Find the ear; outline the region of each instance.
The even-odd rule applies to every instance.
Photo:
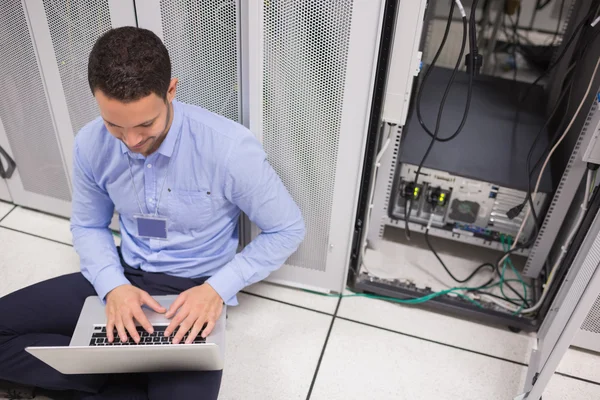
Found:
[[[172,78],[170,82],[169,87],[167,93],[167,100],[169,103],[173,101],[176,95],[176,90],[178,82],[178,78]]]

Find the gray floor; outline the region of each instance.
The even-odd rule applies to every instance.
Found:
[[[229,309],[227,345],[227,358],[221,397],[226,400],[241,399],[281,400],[302,399],[324,400],[329,399],[508,400],[518,394],[524,380],[529,351],[534,344],[532,335],[518,334],[418,309],[365,298],[348,297],[340,300],[264,283],[246,289],[240,296],[240,306]],[[0,202],[0,296],[42,280],[78,270],[78,258],[72,247],[68,221]],[[600,357],[572,349],[566,356],[544,395],[544,400],[583,400],[600,398]]]

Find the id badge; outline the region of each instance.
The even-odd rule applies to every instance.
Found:
[[[144,238],[167,240],[167,225],[168,221],[166,217],[151,215],[143,215],[139,214],[133,216],[136,222],[138,233],[138,237]]]

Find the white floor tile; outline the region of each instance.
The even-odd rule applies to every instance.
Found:
[[[0,219],[1,219],[7,215],[14,207],[14,205],[0,201]]]
[[[315,385],[311,400],[359,399],[430,400],[449,400],[453,399],[470,400],[504,400],[511,399],[518,394],[525,376],[525,367],[433,343],[342,320],[336,320],[329,340]]]
[[[597,354],[572,348],[568,350],[562,359],[557,370],[560,372],[595,382],[600,383],[600,354]]]
[[[79,258],[72,247],[10,230],[0,228],[0,297],[19,289],[57,276],[79,271]]]
[[[534,343],[532,334],[514,334],[506,328],[497,328],[406,305],[402,305],[359,297],[349,297],[342,300],[338,314],[340,316],[413,335],[523,363],[528,363],[531,349]],[[394,229],[386,233],[386,239],[380,242],[377,251],[368,251],[366,259],[368,271],[382,278],[409,281],[422,288],[429,287],[436,291],[459,285],[454,283],[425,244],[423,235],[413,233],[411,243],[407,245],[403,230]],[[431,238],[434,245],[447,266],[457,277],[464,278],[481,263],[497,259],[499,252],[437,238]],[[468,286],[475,286],[486,282],[491,275],[483,272],[469,282]],[[524,259],[516,256],[514,260],[516,268],[521,268]],[[509,277],[513,277],[512,271],[507,272]]]
[[[347,297],[342,300],[338,314],[339,316],[404,333],[468,349],[518,362],[527,363],[534,343],[533,335],[524,333],[516,334],[511,332],[507,329],[497,328],[425,310],[412,306],[395,304],[379,300],[369,299],[361,297]]]
[[[548,384],[543,395],[543,400],[595,400],[600,399],[600,386],[557,375],[554,375]]]
[[[2,226],[61,242],[68,244],[72,244],[72,235],[70,231],[70,222],[67,218],[58,217],[19,207],[16,207],[0,224]],[[117,236],[113,236],[116,245],[120,245],[120,238]]]
[[[338,297],[325,296],[308,292],[298,289],[283,286],[266,282],[261,282],[243,289],[247,292],[301,306],[315,310],[333,314],[337,305]]]
[[[33,234],[61,242],[71,244],[72,242],[72,236],[70,230],[70,224],[68,219],[54,216],[18,207],[8,215],[0,224],[2,226]]]
[[[240,306],[228,308],[226,356],[226,361],[220,399],[225,400],[253,399],[270,400],[280,400],[305,399],[311,383],[332,317],[249,295],[239,294]]]

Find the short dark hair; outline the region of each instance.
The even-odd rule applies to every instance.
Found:
[[[168,51],[158,36],[149,30],[130,26],[112,29],[102,35],[95,43],[89,56],[88,67],[88,81],[93,94],[98,88],[108,97],[124,102],[134,101],[154,93],[165,100],[171,78],[171,64]]]

